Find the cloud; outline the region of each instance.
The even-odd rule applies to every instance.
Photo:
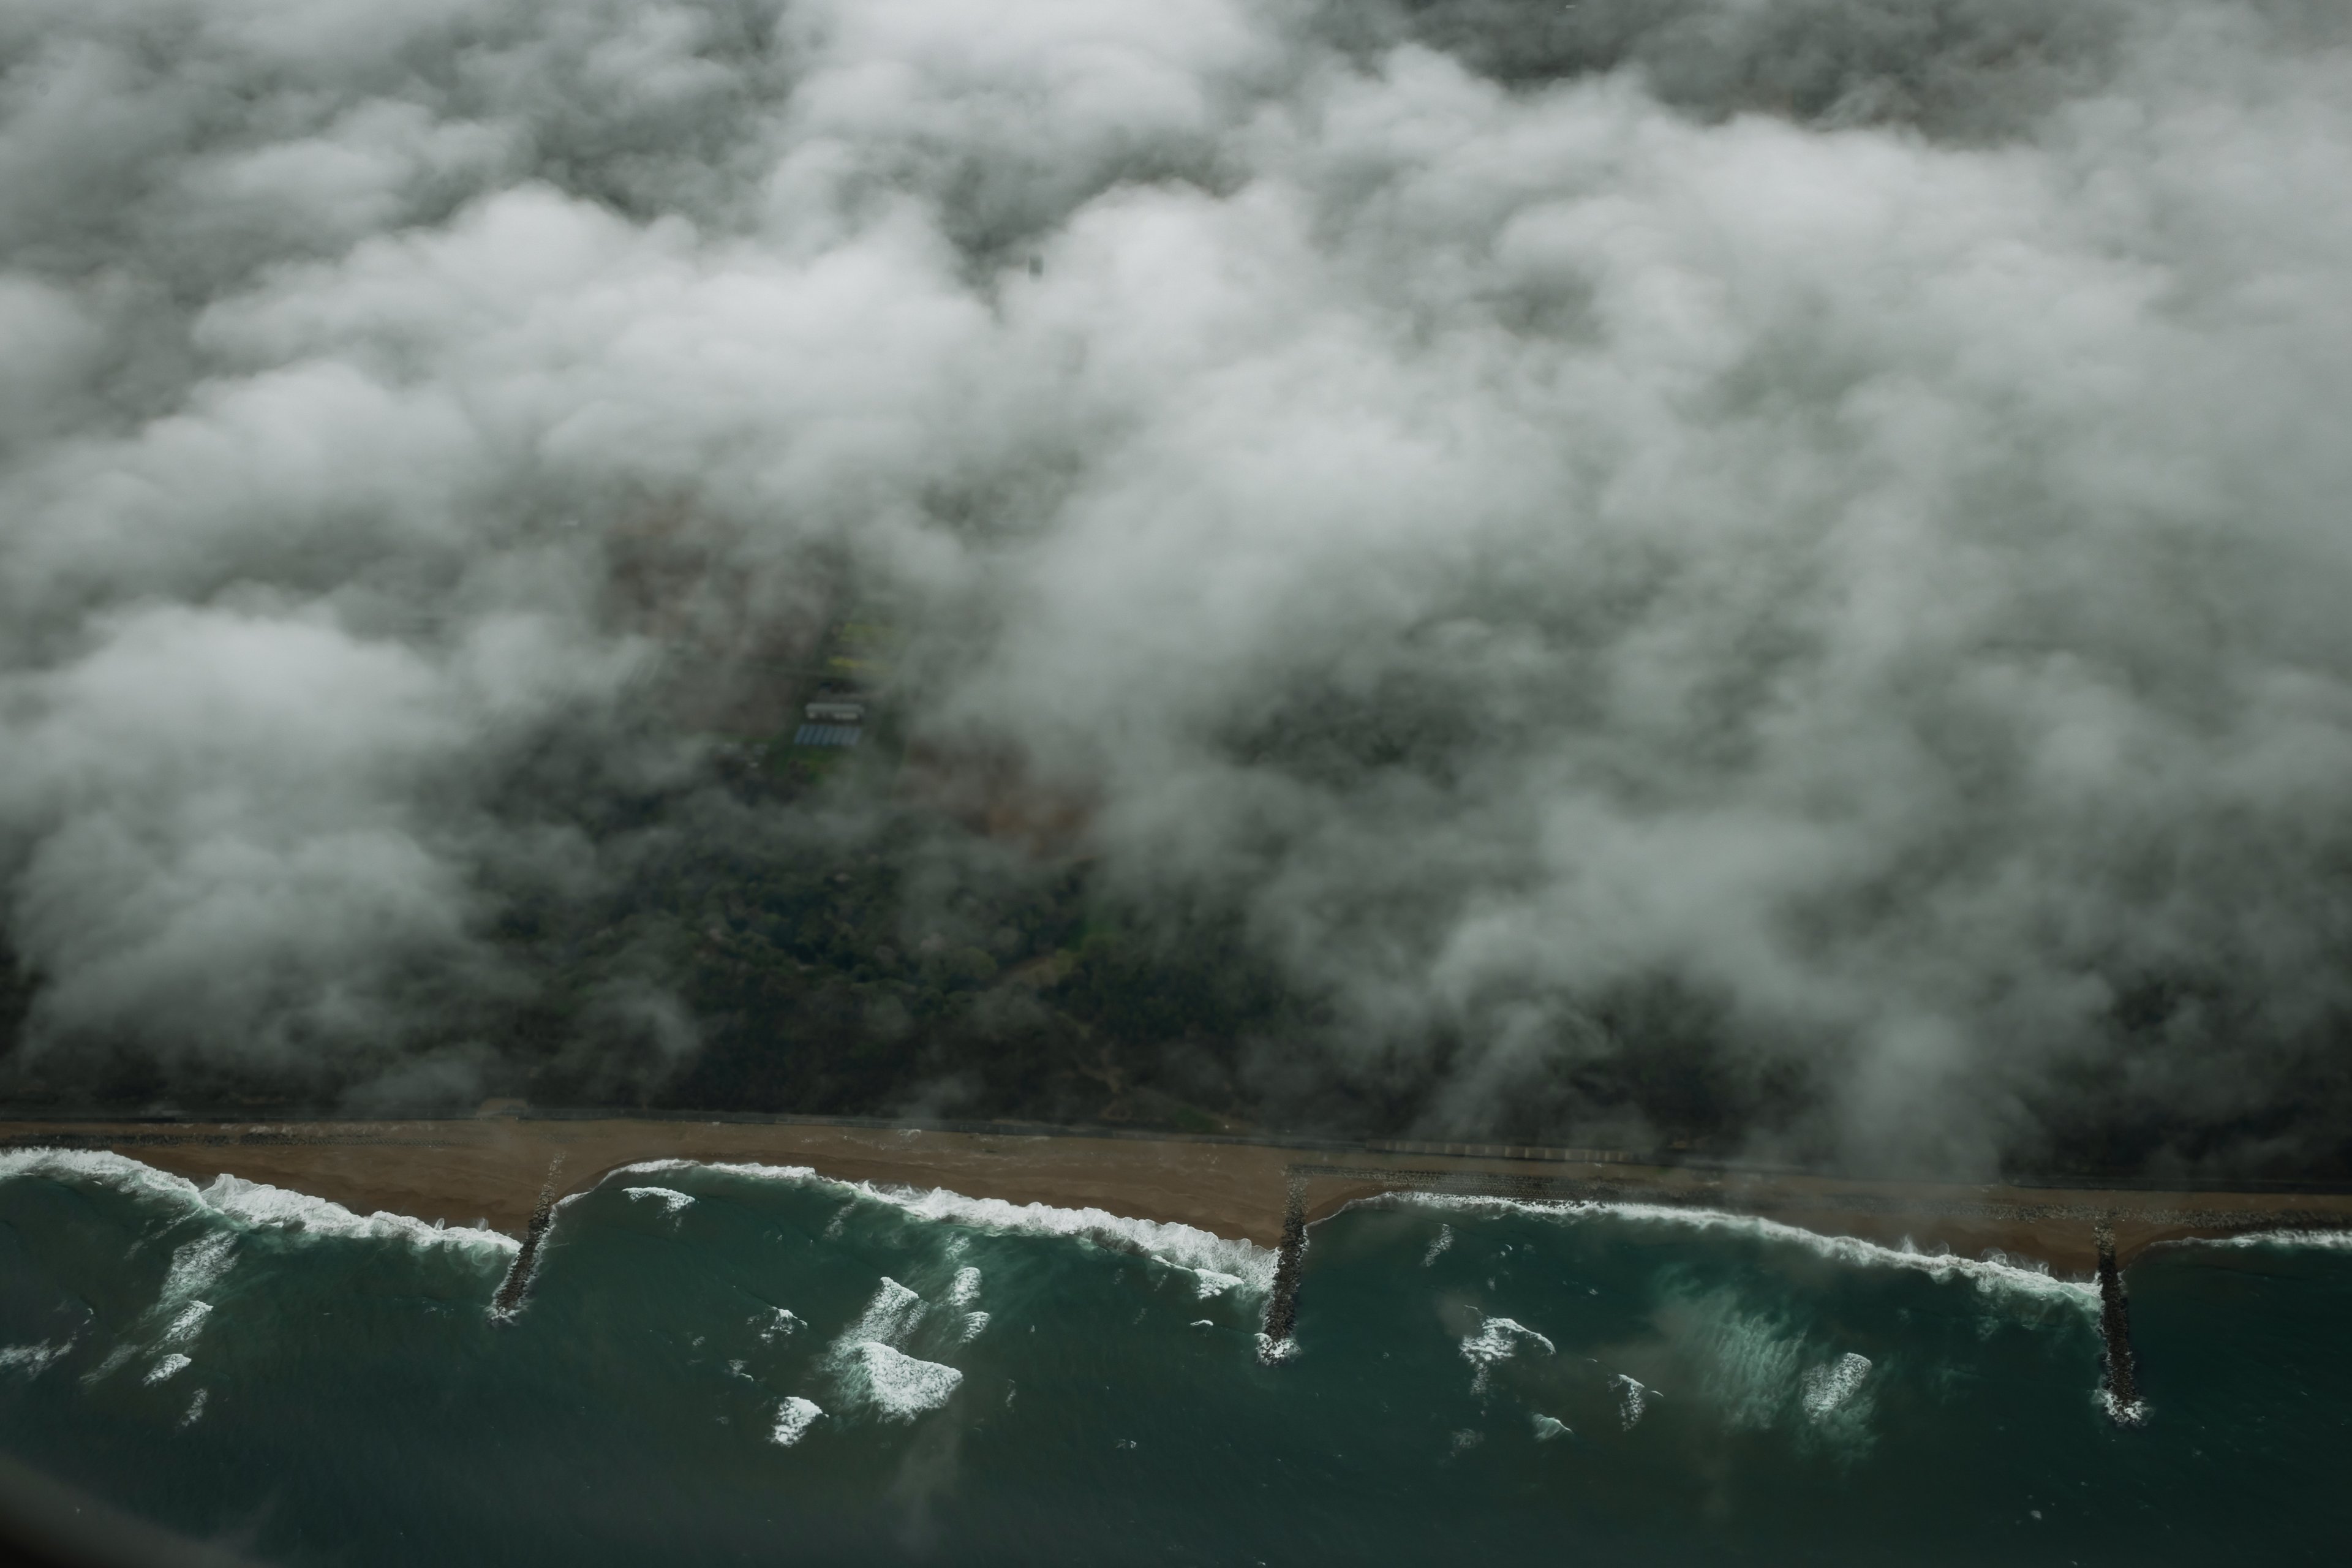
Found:
[[[44,1027],[178,1041],[187,1052],[415,1050],[449,1030],[413,977],[499,972],[483,932],[540,823],[501,783],[529,734],[647,756],[646,680],[679,631],[621,611],[614,584],[656,515],[690,516],[704,638],[730,639],[842,570],[908,606],[907,723],[940,743],[989,748],[1092,803],[1097,871],[1139,903],[1225,908],[1327,1022],[1256,1046],[1261,1081],[1420,1074],[1431,1120],[1466,1126],[1591,1063],[1640,1057],[1664,1005],[1738,1071],[1802,1086],[1793,1135],[1861,1157],[1983,1161],[2043,1139],[2086,1082],[2117,1107],[2256,1117],[2336,1055],[2344,1016],[2352,700],[2344,406],[2352,338],[2352,40],[2334,8],[2285,4],[2030,6],[1997,0],[1344,6],[1281,4],[348,6],[127,0],[28,14],[0,40],[0,603],[6,606],[0,805],[11,944],[41,973]],[[691,1039],[671,1002],[624,1007]]]

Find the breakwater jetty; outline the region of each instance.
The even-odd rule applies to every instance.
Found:
[[[552,1220],[557,1202],[557,1178],[564,1159],[560,1152],[551,1162],[542,1186],[530,1217],[522,1242],[494,1297],[490,1313],[493,1321],[510,1321],[518,1313],[535,1273],[539,1254]]]
[[[2116,1259],[2114,1232],[2104,1218],[2096,1226],[2095,1235],[2097,1256],[2097,1277],[2101,1300],[2100,1325],[2103,1376],[2102,1399],[2108,1414],[2120,1426],[2144,1426],[2148,1412],[2137,1388],[2136,1357],[2130,1335],[2128,1303]]]
[[[1286,1205],[1275,1277],[1267,1304],[1264,1331],[1270,1359],[1276,1359],[1272,1352],[1290,1341],[1297,1321],[1297,1299],[1302,1274],[1307,1235],[1305,1174],[1295,1170],[1287,1174]]]

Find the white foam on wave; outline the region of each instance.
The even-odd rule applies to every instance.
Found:
[[[79,1180],[132,1193],[142,1193],[194,1205],[202,1203],[194,1183],[110,1151],[39,1147],[0,1151],[0,1180],[26,1175],[43,1175],[57,1179]]]
[[[658,1204],[667,1215],[675,1216],[694,1203],[694,1198],[688,1194],[660,1186],[643,1185],[625,1187],[624,1192],[630,1199],[642,1202],[648,1201]]]
[[[1460,1354],[1474,1366],[1473,1392],[1482,1392],[1487,1387],[1494,1367],[1528,1350],[1546,1356],[1555,1354],[1556,1347],[1548,1337],[1507,1318],[1487,1318],[1477,1332],[1460,1341]]]
[[[1532,1425],[1534,1438],[1539,1442],[1548,1442],[1562,1436],[1573,1436],[1573,1432],[1566,1424],[1552,1416],[1540,1414],[1532,1414]]]
[[[1620,1416],[1622,1428],[1629,1431],[1638,1424],[1651,1400],[1655,1396],[1655,1391],[1627,1374],[1612,1374],[1611,1384],[1618,1397]]]
[[[199,1388],[195,1392],[187,1409],[181,1418],[179,1425],[184,1429],[192,1426],[203,1416],[208,1402],[209,1389]]]
[[[1277,1341],[1262,1331],[1255,1335],[1257,1359],[1261,1364],[1271,1367],[1295,1359],[1300,1352],[1296,1337],[1286,1336]]]
[[[2135,1429],[2145,1426],[2152,1409],[2147,1401],[2140,1399],[2127,1401],[2120,1400],[2108,1389],[2103,1387],[2095,1392],[2095,1399],[2107,1416],[2117,1425]]]
[[[1218,1272],[1239,1279],[1243,1289],[1260,1296],[1272,1289],[1276,1253],[1245,1240],[1223,1237],[1182,1223],[1131,1218],[1092,1207],[1076,1209],[969,1196],[949,1189],[848,1181],[822,1176],[809,1167],[666,1160],[636,1163],[615,1173],[632,1174],[699,1169],[751,1179],[826,1188],[894,1207],[913,1217],[997,1233],[1069,1238],[1138,1256],[1157,1256],[1179,1268]]]
[[[868,1184],[839,1184],[917,1217],[996,1232],[1076,1239],[1118,1251],[1160,1258],[1198,1273],[1213,1273],[1237,1281],[1236,1288],[1261,1295],[1272,1289],[1276,1253],[1244,1240],[1223,1237],[1181,1223],[1130,1218],[1096,1208],[1070,1209],[1039,1204],[1015,1205],[1001,1199],[973,1198],[941,1188],[882,1187]]]
[[[964,1374],[956,1368],[912,1357],[888,1344],[874,1341],[863,1341],[849,1346],[845,1382],[853,1396],[874,1408],[887,1419],[907,1421],[945,1404],[961,1384]]]
[[[1801,1380],[1801,1403],[1807,1414],[1817,1422],[1825,1419],[1849,1402],[1861,1388],[1873,1365],[1869,1359],[1856,1352],[1846,1352],[1833,1363],[1807,1369]]]
[[[872,1341],[894,1343],[902,1340],[917,1326],[929,1308],[917,1292],[893,1279],[882,1277],[877,1291],[859,1318],[841,1337],[844,1343]]]
[[[192,1358],[184,1353],[173,1352],[160,1357],[151,1368],[142,1381],[150,1385],[166,1382],[192,1364]]]
[[[2303,1228],[2246,1231],[2224,1237],[2184,1238],[2158,1245],[2236,1248],[2263,1247],[2335,1249],[2352,1249],[2352,1228],[2330,1230]]]
[[[1196,1300],[1210,1300],[1244,1286],[1244,1281],[1242,1277],[1208,1268],[1192,1269],[1197,1280]]]
[[[781,1447],[790,1447],[797,1443],[824,1413],[816,1404],[801,1396],[789,1396],[782,1402],[770,1434],[771,1441]]]
[[[1437,1258],[1449,1249],[1454,1242],[1454,1234],[1451,1226],[1441,1224],[1438,1233],[1429,1245],[1422,1261],[1424,1268],[1433,1265]]]
[[[758,1329],[762,1343],[772,1343],[776,1339],[793,1337],[806,1326],[805,1322],[789,1309],[772,1308],[765,1318],[756,1317],[751,1321]]]
[[[208,1290],[223,1278],[234,1261],[233,1253],[236,1238],[235,1232],[212,1234],[186,1242],[175,1249],[159,1293],[158,1310],[190,1300],[198,1291]]]
[[[991,1313],[975,1306],[981,1292],[982,1275],[978,1267],[966,1265],[959,1268],[946,1292],[945,1305],[961,1315],[958,1343],[969,1343],[985,1331],[991,1321]]]
[[[1246,1282],[1240,1276],[1203,1268],[1192,1268],[1170,1258],[1154,1254],[1154,1261],[1192,1275],[1195,1282],[1195,1299],[1204,1300],[1215,1299],[1228,1291],[1244,1288]]]
[[[982,1281],[982,1271],[975,1266],[965,1266],[959,1268],[950,1287],[945,1299],[948,1305],[960,1310],[969,1308],[978,1300]]]
[[[952,1367],[910,1356],[897,1347],[916,1332],[931,1309],[915,1290],[885,1276],[861,1315],[837,1337],[823,1361],[845,1401],[853,1407],[873,1408],[887,1419],[907,1421],[944,1403],[962,1380],[963,1373]],[[965,1340],[978,1331],[971,1320],[985,1327],[986,1313],[963,1314],[959,1331]],[[970,1289],[977,1289],[976,1270]]]
[[[2066,1304],[2095,1315],[2100,1306],[2095,1279],[2063,1279],[2038,1266],[1895,1247],[1850,1237],[1829,1236],[1762,1216],[1666,1205],[1574,1200],[1535,1200],[1414,1192],[1390,1194],[1362,1201],[1369,1205],[1438,1207],[1475,1214],[1517,1213],[1575,1219],[1593,1217],[1673,1225],[1696,1230],[1718,1230],[1801,1247],[1828,1259],[1851,1266],[1895,1268],[1924,1273],[1940,1282],[1964,1279],[1986,1294],[2009,1293]]]
[[[164,1200],[191,1211],[208,1211],[232,1221],[239,1229],[397,1240],[421,1246],[444,1246],[512,1253],[520,1247],[517,1239],[488,1229],[441,1226],[380,1210],[364,1217],[331,1201],[224,1174],[201,1189],[191,1181],[110,1151],[37,1148],[0,1152],[0,1181],[28,1174],[86,1182]],[[181,1279],[182,1261],[178,1258],[165,1293],[185,1295],[205,1288],[196,1276],[224,1260],[234,1238],[220,1237],[218,1253],[187,1253],[187,1279]]]
[[[210,1303],[201,1300],[194,1300],[188,1303],[164,1329],[159,1342],[166,1345],[184,1343],[194,1339],[213,1309]]]
[[[222,1173],[203,1190],[201,1196],[209,1206],[252,1227],[322,1236],[401,1241],[420,1247],[445,1246],[510,1255],[520,1251],[520,1241],[494,1230],[435,1225],[412,1216],[379,1210],[363,1216],[331,1201]]]

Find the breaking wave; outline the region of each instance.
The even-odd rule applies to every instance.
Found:
[[[1948,1253],[1927,1253],[1846,1237],[1824,1235],[1780,1221],[1717,1210],[1638,1203],[1512,1198],[1400,1191],[1358,1201],[1367,1206],[1435,1208],[1476,1215],[1520,1214],[1565,1219],[1606,1218],[1741,1234],[1763,1241],[1796,1246],[1837,1263],[1859,1267],[1895,1268],[1923,1273],[1938,1281],[1966,1280],[1986,1294],[2010,1294],[2067,1304],[2095,1317],[2100,1304],[2096,1280],[2063,1279],[2041,1268],[1995,1258],[1969,1258]]]
[[[828,1189],[895,1208],[911,1216],[994,1233],[1068,1238],[1137,1256],[1154,1257],[1172,1266],[1235,1280],[1235,1289],[1261,1297],[1272,1289],[1276,1253],[1245,1240],[1228,1238],[1181,1223],[1132,1218],[1093,1207],[1073,1208],[969,1196],[949,1189],[851,1181],[822,1176],[811,1167],[666,1160],[630,1164],[614,1174],[644,1174],[699,1169],[750,1179]]]
[[[962,1381],[963,1373],[951,1366],[913,1356],[899,1347],[921,1331],[932,1310],[919,1294],[894,1279],[883,1277],[863,1312],[839,1334],[823,1362],[845,1405],[873,1410],[887,1420],[908,1421],[944,1404]],[[965,1343],[986,1326],[986,1313],[961,1310],[956,1303],[977,1299],[980,1271],[967,1267],[959,1272],[947,1295],[945,1322],[927,1339]]]
[[[36,1175],[82,1181],[225,1217],[240,1230],[398,1241],[414,1245],[510,1254],[520,1249],[519,1241],[499,1232],[474,1227],[447,1226],[382,1210],[363,1216],[332,1201],[223,1173],[200,1189],[194,1182],[113,1152],[40,1148],[0,1152],[0,1180]],[[226,1237],[215,1238],[224,1256],[232,1240]],[[167,1281],[167,1297],[181,1288]],[[181,1265],[175,1262],[173,1280],[178,1280]]]
[[[2158,1243],[2162,1247],[2203,1247],[2231,1248],[2274,1247],[2332,1250],[2352,1250],[2352,1226],[2338,1231],[2309,1228],[2248,1231],[2224,1237],[2193,1237]]]

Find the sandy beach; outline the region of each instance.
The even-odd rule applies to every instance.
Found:
[[[1357,1200],[1401,1190],[1660,1205],[1761,1216],[1814,1232],[1974,1258],[1993,1250],[2077,1278],[2094,1272],[2096,1226],[2109,1226],[2122,1262],[2159,1242],[2273,1228],[2352,1228],[2352,1194],[2077,1189],[1867,1181],[1640,1163],[1620,1157],[1573,1158],[1570,1152],[1423,1145],[1352,1148],[1193,1139],[899,1129],[823,1122],[547,1118],[506,1115],[449,1121],[256,1122],[0,1122],[0,1146],[108,1149],[202,1184],[223,1173],[327,1199],[359,1212],[384,1211],[522,1235],[540,1194],[583,1191],[622,1166],[665,1159],[805,1166],[830,1176],[1176,1222],[1274,1247],[1296,1183],[1309,1224]]]

